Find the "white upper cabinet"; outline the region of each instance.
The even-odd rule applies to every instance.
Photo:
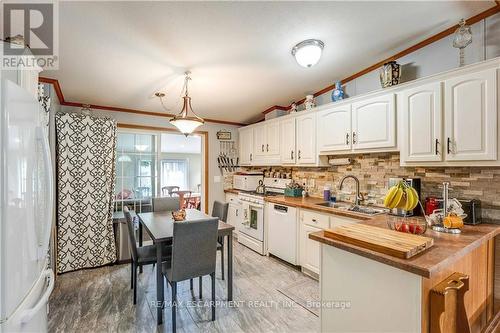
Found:
[[[381,148],[390,148],[396,146],[396,132],[395,109],[395,97],[394,93],[390,93],[361,101],[352,104],[352,140],[353,148],[357,150]]]
[[[280,146],[281,164],[296,164],[296,135],[295,118],[288,118],[280,121]]]
[[[266,140],[267,138],[266,147],[266,155],[276,157],[278,160],[280,156],[280,125],[279,121],[274,121],[265,125],[266,129]]]
[[[497,160],[497,154],[497,69],[494,68],[457,77],[445,81],[445,136],[446,140],[445,145],[446,160],[453,161],[464,161],[473,160],[478,161]]]
[[[254,143],[253,147],[254,157],[256,161],[264,160],[266,155],[266,141],[267,143],[266,135],[266,129],[264,124],[256,125],[253,129],[253,139]]]
[[[253,137],[253,128],[251,127],[249,128],[243,128],[239,130],[240,161],[240,165],[250,165],[253,159],[253,144],[254,146]]]
[[[318,152],[335,151],[343,151],[351,149],[351,104],[346,104],[341,106],[328,109],[318,112],[317,117],[317,134]]]
[[[252,164],[257,165],[268,165],[279,164],[280,160],[280,126],[278,121],[273,121],[271,122],[264,122],[253,127],[253,151],[254,155],[252,160]]]
[[[297,138],[296,142],[297,154],[297,164],[316,164],[318,157],[316,151],[316,113],[312,112],[308,112],[307,114],[300,116],[296,118],[296,128]]]
[[[402,120],[401,124],[402,132],[401,160],[410,162],[419,161],[441,161],[443,157],[442,150],[442,125],[443,113],[442,108],[441,85],[440,81],[406,90],[399,94]]]

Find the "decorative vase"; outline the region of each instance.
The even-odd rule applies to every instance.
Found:
[[[392,86],[399,84],[399,83],[401,76],[401,65],[399,64],[395,61],[391,61],[386,63],[382,66],[382,67],[380,71],[380,81],[383,89],[384,88]]]
[[[331,94],[332,101],[338,101],[343,99],[344,97],[344,91],[342,90],[342,86],[341,81],[337,81],[335,85],[335,89],[332,92],[332,96]]]
[[[290,113],[294,113],[298,111],[297,109],[298,109],[296,102],[293,102],[290,107]]]
[[[305,109],[308,110],[309,110],[315,107],[316,105],[315,106],[314,96],[312,95],[307,95],[305,101]]]

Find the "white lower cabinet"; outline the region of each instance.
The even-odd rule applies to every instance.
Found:
[[[301,224],[301,231],[300,254],[300,262],[302,267],[314,273],[319,274],[320,247],[320,243],[316,241],[309,239],[309,234],[323,230],[322,228],[318,228],[310,225],[305,224]]]
[[[315,274],[319,274],[320,252],[320,243],[310,239],[308,234],[326,229],[330,227],[330,218],[328,215],[306,210],[301,210],[299,214],[300,228],[300,237],[299,254],[301,267],[306,269],[306,270]]]
[[[237,230],[241,216],[241,205],[238,200],[236,194],[227,193],[226,196],[226,202],[229,203],[227,221],[227,223],[235,227],[234,234],[237,234]]]

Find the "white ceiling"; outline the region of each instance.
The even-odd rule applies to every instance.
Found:
[[[494,5],[494,1],[376,2],[363,2],[60,2],[60,67],[58,71],[45,71],[42,76],[59,79],[66,100],[70,101],[159,112],[164,111],[152,93],[160,90],[166,92],[166,103],[172,114],[180,111],[179,97],[183,81],[183,72],[188,68],[192,73],[191,91],[193,108],[201,117],[240,122],[247,122],[260,118],[263,110],[275,104],[286,105],[366,67],[414,44],[454,24],[462,17],[470,17]],[[309,38],[317,38],[325,42],[323,57],[315,67],[307,69],[298,66],[289,51],[297,42]]]

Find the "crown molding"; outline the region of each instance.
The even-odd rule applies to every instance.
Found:
[[[65,106],[78,107],[82,107],[87,106],[92,109],[96,109],[115,112],[121,112],[128,113],[151,116],[164,117],[170,118],[174,116],[174,114],[156,112],[134,109],[125,108],[92,104],[77,102],[66,101],[62,92],[61,86],[58,80],[56,79],[45,77],[39,77],[39,82],[53,85],[60,104]],[[246,126],[247,124],[235,122],[221,120],[208,118],[204,118],[205,122],[221,124],[239,126]]]

